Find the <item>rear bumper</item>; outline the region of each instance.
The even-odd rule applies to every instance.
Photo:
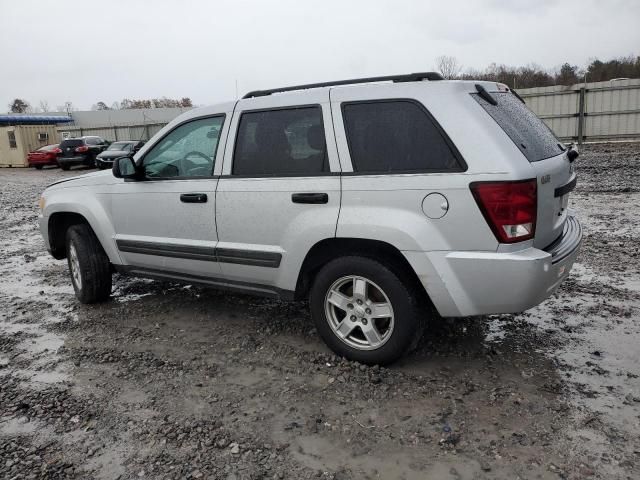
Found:
[[[73,157],[58,157],[57,162],[58,164],[71,165],[88,164],[89,162],[89,158],[85,156],[75,156]]]
[[[413,266],[440,314],[445,317],[467,316],[504,313],[516,313],[532,308],[548,298],[568,275],[577,256],[582,239],[582,232],[579,222],[571,215],[567,220],[562,238],[547,249],[543,250],[531,247],[520,251],[507,253],[493,252],[403,252]]]

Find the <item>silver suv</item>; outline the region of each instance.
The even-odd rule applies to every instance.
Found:
[[[41,228],[48,249],[56,259],[67,258],[76,295],[83,304],[107,300],[111,292],[112,272],[191,283],[286,299],[309,299],[311,313],[319,334],[336,353],[361,362],[384,364],[397,360],[419,338],[424,321],[436,314],[451,317],[523,311],[544,301],[568,275],[581,244],[581,226],[567,209],[569,193],[577,183],[573,164],[578,152],[566,148],[506,85],[489,82],[443,81],[437,74],[429,73],[343,81],[252,92],[240,100],[192,110],[173,120],[132,158],[117,158],[111,172],[94,173],[56,183],[43,192]]]

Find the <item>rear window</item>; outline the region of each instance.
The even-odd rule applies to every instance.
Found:
[[[83,140],[79,139],[69,139],[67,140],[63,140],[61,144],[60,143],[60,148],[63,149],[67,147],[77,147],[83,145]]]
[[[540,161],[560,154],[565,151],[565,148],[548,126],[540,119],[515,96],[509,92],[490,92],[496,100],[498,105],[492,105],[477,94],[471,95],[498,124],[530,162]]]
[[[54,150],[59,146],[56,144],[52,145],[43,146],[36,151],[41,151],[45,152],[48,151],[52,151]]]
[[[420,172],[463,171],[462,165],[458,160],[450,143],[439,128],[423,108],[415,102],[406,100],[386,100],[343,104],[342,109],[347,139],[354,171],[361,173],[403,173]]]

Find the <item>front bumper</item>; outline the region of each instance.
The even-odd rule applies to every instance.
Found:
[[[101,158],[97,157],[96,160],[96,165],[101,166],[107,166],[112,167],[115,159],[113,158]]]
[[[414,268],[440,314],[445,317],[467,316],[504,313],[518,313],[533,307],[548,298],[568,275],[577,257],[582,239],[582,230],[578,221],[569,215],[561,239],[545,250],[530,247],[520,251],[507,253],[493,252],[403,252]]]

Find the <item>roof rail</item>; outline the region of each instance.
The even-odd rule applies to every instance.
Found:
[[[423,72],[421,73],[415,73],[400,75],[384,76],[335,81],[300,85],[264,90],[260,90],[252,91],[244,95],[243,99],[266,96],[276,93],[298,90],[335,86],[368,83],[389,81],[396,82],[412,82],[424,80],[443,80],[442,75],[436,72]]]

